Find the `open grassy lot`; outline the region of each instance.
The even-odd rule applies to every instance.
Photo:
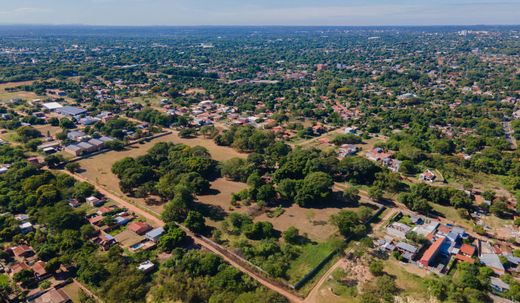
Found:
[[[80,296],[81,288],[74,282],[72,283],[71,283],[62,288],[62,289],[71,299],[73,303],[80,303]]]
[[[8,101],[16,98],[28,100],[32,99],[36,99],[39,98],[35,93],[31,92],[20,91],[18,92],[9,92],[5,90],[8,88],[12,88],[25,85],[29,85],[33,83],[33,81],[26,81],[22,82],[12,82],[0,84],[0,102]]]
[[[391,258],[385,262],[384,270],[396,279],[396,285],[401,291],[399,296],[403,298],[408,297],[414,298],[414,302],[429,302],[428,289],[424,278],[428,277],[431,274],[429,272],[411,264],[405,264]]]
[[[206,195],[199,195],[197,198],[199,202],[221,208],[228,213],[231,206],[231,202],[230,204],[232,194],[240,191],[248,187],[247,184],[238,182],[231,181],[224,178],[219,178],[212,182],[211,183],[211,192]]]
[[[128,248],[132,245],[137,243],[145,239],[143,236],[138,235],[135,233],[127,229],[124,230],[116,235],[115,234],[115,238],[119,244],[123,246],[124,248]]]
[[[47,134],[49,134],[53,137],[55,137],[57,133],[61,133],[63,131],[60,127],[54,126],[47,124],[49,125],[34,125],[34,129],[35,128],[41,132],[43,136],[47,136]]]
[[[238,156],[243,157],[247,155],[239,153],[228,147],[217,146],[212,140],[200,138],[190,139],[183,139],[175,133],[158,138],[142,144],[137,144],[129,147],[125,150],[120,152],[112,151],[87,158],[79,161],[82,169],[81,175],[96,185],[102,186],[117,195],[135,203],[145,204],[145,199],[132,198],[123,194],[119,188],[119,179],[111,171],[113,164],[119,160],[128,157],[137,157],[145,154],[156,144],[160,142],[171,142],[177,144],[182,143],[191,146],[197,145],[206,147],[212,155],[214,159],[222,161]],[[218,195],[207,196],[201,197],[202,202],[207,203],[215,201],[226,209],[229,204],[231,193],[240,191],[243,187],[238,184],[223,179],[219,179],[212,185]],[[146,205],[151,209],[157,212],[161,213],[164,205]]]
[[[332,238],[322,243],[310,243],[302,247],[302,254],[295,260],[290,264],[290,268],[287,273],[289,277],[289,282],[294,283],[303,278],[307,274],[315,267],[326,257],[332,252],[340,248],[343,244],[343,240],[339,238]]]
[[[321,242],[325,241],[336,232],[336,228],[329,223],[330,216],[338,213],[341,209],[333,207],[316,209],[308,208],[303,208],[295,204],[287,208],[284,208],[284,213],[278,217],[270,218],[265,213],[255,218],[255,221],[267,221],[273,224],[274,228],[281,231],[284,231],[293,226],[299,229],[301,234],[307,234],[310,239],[314,241]]]

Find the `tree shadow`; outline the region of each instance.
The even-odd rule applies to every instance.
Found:
[[[220,221],[224,220],[227,214],[225,210],[222,207],[198,202],[196,205],[197,210],[205,216],[215,221]]]

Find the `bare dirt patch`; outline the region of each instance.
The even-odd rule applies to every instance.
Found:
[[[276,230],[284,231],[293,226],[299,229],[302,234],[306,233],[310,239],[318,242],[322,242],[328,239],[336,232],[336,228],[329,223],[330,216],[337,213],[341,210],[337,208],[325,208],[319,209],[303,208],[295,204],[285,209],[285,212],[277,218],[269,218],[265,213],[255,218],[255,221],[267,221],[272,223]]]

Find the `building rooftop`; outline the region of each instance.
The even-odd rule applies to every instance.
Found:
[[[57,109],[58,112],[64,115],[75,116],[80,115],[87,112],[87,110],[82,108],[70,106],[64,106],[62,107]]]

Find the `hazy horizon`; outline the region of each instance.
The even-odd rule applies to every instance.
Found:
[[[0,12],[1,25],[72,25],[95,26],[277,26],[419,26],[470,25],[516,25],[520,23],[517,12],[520,11],[520,0],[503,0],[499,1],[481,0],[440,0],[435,2],[420,0],[373,0],[369,2],[360,0],[343,1],[339,0],[287,0],[283,1],[269,0],[260,1],[244,0],[221,0],[217,1],[199,0],[86,0],[79,1],[61,0],[20,0],[3,3]]]

